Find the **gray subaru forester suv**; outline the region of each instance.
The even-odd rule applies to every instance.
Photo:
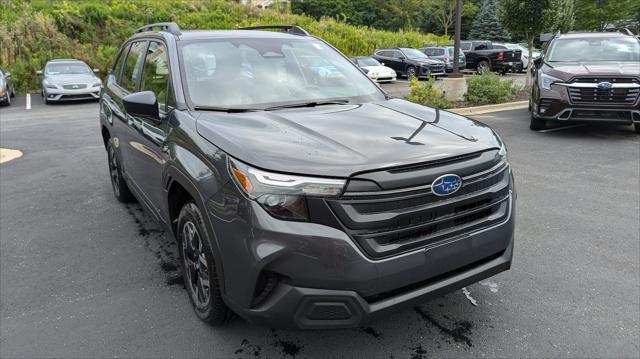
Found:
[[[401,307],[415,305],[509,269],[513,253],[515,189],[504,143],[488,126],[465,117],[389,97],[356,66],[331,45],[296,26],[275,26],[223,31],[182,31],[174,22],[144,26],[123,44],[101,92],[100,121],[114,195],[122,202],[136,199],[178,240],[186,290],[199,318],[218,326],[236,314],[252,322],[275,327],[314,328],[353,328]]]

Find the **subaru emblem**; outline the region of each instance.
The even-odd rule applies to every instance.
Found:
[[[79,88],[78,87],[78,85],[73,85],[72,87],[75,89]]]
[[[445,196],[450,195],[458,191],[462,184],[462,180],[460,176],[453,174],[447,174],[439,177],[434,180],[431,185],[431,189],[434,194],[438,196]]]
[[[613,88],[612,87],[612,83],[608,82],[601,82],[597,84],[597,88],[605,90]]]

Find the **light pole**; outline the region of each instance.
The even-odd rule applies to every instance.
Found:
[[[454,45],[453,72],[448,76],[454,78],[459,78],[464,77],[460,71],[459,65],[460,43],[461,24],[461,20],[462,0],[456,0],[455,22]]]

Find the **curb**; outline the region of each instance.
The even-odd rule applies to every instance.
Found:
[[[474,115],[495,112],[511,110],[528,108],[528,101],[519,101],[517,102],[513,102],[498,104],[480,106],[472,107],[450,109],[446,110],[460,115]]]

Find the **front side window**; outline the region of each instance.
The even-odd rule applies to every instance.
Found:
[[[601,61],[632,62],[640,62],[640,42],[629,35],[628,37],[617,37],[613,38],[599,37],[587,38],[559,39],[555,40],[548,51],[547,61],[552,62],[578,62]]]
[[[146,41],[133,42],[132,44],[124,64],[124,67],[120,82],[122,87],[130,92],[134,92],[144,56],[147,43]]]
[[[153,41],[149,43],[142,73],[140,91],[153,91],[156,96],[160,110],[167,111],[167,105],[170,94],[169,87],[169,68],[167,50],[165,44]]]
[[[58,75],[81,74],[92,74],[92,70],[83,62],[61,62],[57,63],[51,63],[46,66],[45,71],[45,75]]]
[[[367,102],[384,99],[383,93],[350,61],[320,40],[292,39],[233,39],[198,41],[184,43],[179,50],[183,65],[183,80],[192,104],[197,107],[253,108],[257,109],[286,104],[337,99],[346,100],[352,103]]]
[[[127,44],[122,50],[113,68],[113,69],[112,73],[114,77],[116,82],[118,82],[120,78],[125,57],[127,56],[127,52],[129,48],[130,44]]]
[[[405,55],[408,59],[417,60],[422,59],[426,59],[429,57],[422,52],[416,49],[410,48],[403,48],[402,50]]]

